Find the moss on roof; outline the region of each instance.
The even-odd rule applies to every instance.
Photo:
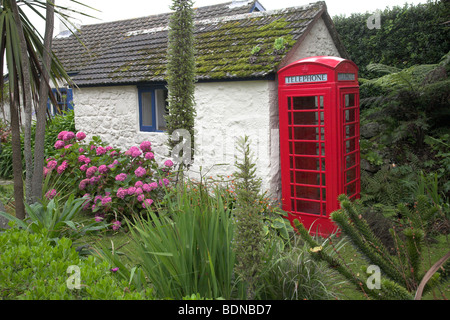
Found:
[[[195,35],[196,41],[196,71],[198,80],[213,79],[260,78],[275,72],[280,61],[294,45],[314,19],[325,10],[325,5],[322,1],[308,6],[291,8],[276,11],[251,13],[220,16],[216,15],[210,17],[203,15],[203,19],[197,18]],[[78,74],[74,78],[75,83],[82,85],[115,84],[153,81],[158,82],[164,81],[167,58],[167,47],[168,35],[166,18],[165,23],[147,25],[142,22],[134,29],[129,26],[121,31],[113,31],[114,27],[119,29],[123,22],[111,23],[108,26],[113,34],[107,37],[111,43],[109,47],[105,44],[99,44],[95,31],[91,27],[89,39],[92,47],[103,47],[102,50],[92,50],[91,62],[83,61]],[[74,45],[74,50],[80,50],[78,57],[87,53],[81,48]],[[274,44],[277,39],[282,43],[281,48],[275,48]],[[69,66],[74,59],[72,54],[69,60]],[[260,50],[253,50],[256,46]],[[60,58],[64,64],[65,60]]]

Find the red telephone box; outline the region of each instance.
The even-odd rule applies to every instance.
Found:
[[[345,193],[352,199],[358,198],[360,193],[359,102],[358,67],[351,61],[336,57],[320,56],[302,59],[283,68],[278,72],[279,88],[280,149],[283,209],[288,212],[291,223],[296,219],[300,220],[311,233],[326,236],[335,231],[336,227],[329,217],[330,213],[339,209],[338,195]]]

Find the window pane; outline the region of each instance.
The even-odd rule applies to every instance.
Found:
[[[345,107],[350,107],[355,106],[355,94],[346,94],[345,97]]]
[[[295,181],[291,181],[298,184],[315,185],[320,185],[320,175],[319,173],[309,172],[296,171],[295,174]],[[292,176],[291,174],[291,178],[292,180]]]
[[[153,124],[152,111],[152,96],[151,92],[143,92],[141,93],[142,105],[142,125],[145,126],[152,126]]]
[[[293,108],[294,110],[298,110],[317,109],[318,108],[317,104],[317,100],[315,96],[309,96],[307,97],[294,97],[293,100]]]
[[[317,112],[294,112],[294,125],[318,125]]]
[[[320,188],[309,187],[305,186],[296,186],[296,192],[291,196],[298,198],[311,199],[316,200],[320,200]]]
[[[301,140],[319,140],[318,133],[319,128],[315,127],[293,127],[293,129],[289,130],[290,135],[290,139]],[[294,134],[293,136],[292,134],[292,130]]]
[[[320,215],[320,202],[306,201],[301,200],[297,200],[296,203],[296,208],[297,212],[300,212],[314,214]]]
[[[156,105],[157,121],[157,130],[162,130],[160,131],[166,130],[166,125],[165,116],[168,112],[167,107],[167,90],[162,89],[159,89],[155,90]]]
[[[295,169],[304,170],[320,170],[320,163],[318,158],[302,157],[295,157]],[[292,161],[292,156],[291,158],[291,163]]]
[[[354,122],[356,120],[355,115],[355,109],[348,109],[350,110],[345,110],[345,122]]]
[[[304,155],[319,155],[319,143],[309,142],[296,142],[290,144],[291,148],[290,147],[290,152],[291,154]]]

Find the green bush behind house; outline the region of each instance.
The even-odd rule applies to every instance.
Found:
[[[371,73],[367,71],[366,66],[372,63],[379,63],[399,68],[410,67],[414,65],[435,63],[439,62],[440,58],[450,50],[450,29],[447,23],[450,12],[450,5],[448,1],[431,1],[425,4],[397,6],[380,12],[380,28],[369,29],[366,22],[375,12],[352,14],[348,17],[340,16],[333,17],[334,24],[350,57],[360,68],[360,78],[371,78]]]

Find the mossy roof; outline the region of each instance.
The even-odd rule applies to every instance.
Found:
[[[261,78],[275,72],[285,55],[291,50],[315,21],[327,10],[324,2],[319,2],[304,6],[272,11],[255,12],[249,13],[256,1],[249,1],[246,5],[238,7],[230,7],[230,3],[199,8],[195,9],[196,71],[198,80],[238,79]],[[164,82],[167,59],[168,25],[170,13],[146,17],[80,27],[80,35],[85,47],[80,44],[74,35],[67,38],[55,39],[53,49],[67,71],[76,73],[73,79],[77,85],[84,86],[149,82]],[[276,41],[281,45],[274,47]]]

